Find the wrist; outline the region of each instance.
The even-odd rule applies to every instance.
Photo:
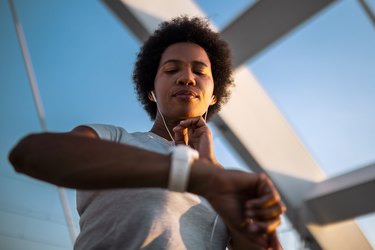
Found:
[[[211,190],[212,183],[218,171],[223,171],[216,166],[216,165],[205,159],[200,158],[192,163],[191,167],[190,176],[187,188],[187,191],[207,198]]]

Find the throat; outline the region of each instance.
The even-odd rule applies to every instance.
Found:
[[[153,126],[150,131],[159,136],[164,138],[169,141],[174,141],[174,136],[173,128],[179,123],[171,123],[165,120],[163,116],[158,114],[153,125]]]

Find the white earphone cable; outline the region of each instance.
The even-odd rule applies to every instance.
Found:
[[[167,125],[163,115],[159,109],[156,97],[153,91],[151,91],[151,94],[156,104],[157,110],[159,114],[160,114],[164,125],[172,141],[175,141]],[[206,113],[205,111],[204,120],[207,121],[207,116],[209,107],[208,106]],[[214,97],[213,95],[211,98],[211,102]]]
[[[156,104],[157,110],[161,116],[163,123],[172,141],[175,141],[171,133],[166,124],[166,122],[163,115],[159,109],[156,97],[153,91],[151,91],[151,94]]]
[[[216,214],[214,221],[214,223],[211,234],[210,239],[210,249],[212,249],[212,243],[214,235],[215,230],[217,223],[218,219],[218,215]]]

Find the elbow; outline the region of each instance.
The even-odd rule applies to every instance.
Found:
[[[62,176],[64,176],[64,168],[59,165],[60,157],[60,151],[63,143],[60,143],[63,139],[65,135],[61,136],[53,133],[40,133],[38,134],[31,134],[21,139],[9,153],[8,158],[11,164],[14,168],[16,172],[24,174],[30,177],[57,185],[65,184],[61,180]]]
[[[32,150],[33,146],[32,146],[37,135],[36,134],[32,134],[25,137],[19,141],[16,145],[10,152],[8,156],[9,161],[14,168],[16,172],[24,173],[28,172],[26,167],[29,167],[27,163],[27,160],[30,154],[32,154]]]

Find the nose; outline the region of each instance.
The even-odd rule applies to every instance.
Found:
[[[190,85],[195,86],[196,84],[195,78],[193,73],[190,69],[186,69],[185,71],[184,69],[178,77],[176,83],[178,85]]]

